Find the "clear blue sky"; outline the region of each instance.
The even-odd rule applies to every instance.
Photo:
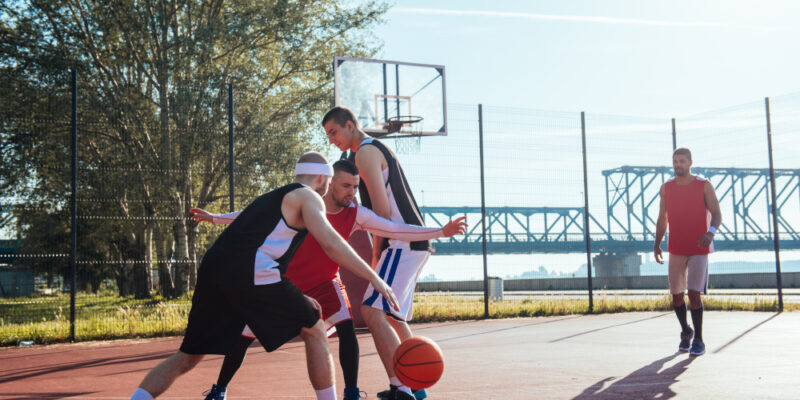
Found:
[[[467,104],[483,103],[488,105],[655,117],[679,117],[731,105],[761,100],[765,96],[775,96],[800,91],[800,1],[672,1],[668,2],[587,0],[575,1],[434,1],[398,0],[387,14],[386,23],[375,30],[384,45],[379,57],[384,59],[446,65],[448,102]]]

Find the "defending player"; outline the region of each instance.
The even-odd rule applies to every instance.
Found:
[[[331,226],[326,217],[321,196],[327,192],[332,171],[325,158],[319,153],[309,152],[300,157],[295,170],[296,182],[276,189],[257,198],[220,235],[204,256],[200,266],[186,333],[179,351],[152,369],[142,381],[130,400],[150,400],[164,392],[177,377],[192,369],[207,354],[227,354],[233,347],[245,325],[249,326],[264,347],[269,353],[299,334],[305,344],[309,376],[318,400],[332,400],[336,398],[332,361],[323,323],[320,319],[321,306],[314,299],[306,296],[284,276],[288,264],[308,232],[312,233],[328,256],[341,265],[367,280],[385,296],[393,308],[398,306],[393,292],[360,258]]]
[[[401,342],[413,336],[407,323],[412,317],[413,294],[419,274],[430,254],[430,242],[423,240],[416,241],[390,240],[386,241],[382,235],[373,235],[373,253],[372,266],[392,287],[400,303],[400,311],[392,310],[381,294],[372,287],[368,287],[362,305],[362,313],[368,326],[390,381],[390,389],[378,394],[379,398],[407,400],[424,398],[427,394],[422,391],[413,396],[412,389],[403,385],[395,375],[392,362],[394,352]],[[424,226],[421,215],[399,162],[393,152],[378,140],[369,137],[361,130],[353,113],[345,107],[334,107],[323,116],[322,124],[330,142],[343,151],[351,150],[361,174],[360,193],[363,205],[371,209],[377,214],[392,221]]]
[[[339,340],[339,358],[345,381],[344,400],[357,400],[361,393],[357,384],[359,350],[347,295],[338,274],[339,266],[325,254],[312,236],[308,236],[300,247],[284,275],[305,294],[316,299],[322,307],[325,325],[330,334],[334,326]],[[351,162],[343,159],[333,164],[334,174],[328,191],[323,198],[326,207],[328,221],[345,240],[356,230],[362,229],[374,233],[402,240],[421,240],[452,236],[465,231],[464,217],[450,222],[441,228],[427,228],[388,221],[366,208],[352,203],[359,184],[358,168]],[[228,384],[242,364],[249,346],[255,338],[247,327],[233,350],[225,357],[217,383],[213,386],[205,400],[224,400]],[[201,209],[192,209],[193,219],[226,225],[236,219],[240,212],[219,215],[211,214]]]

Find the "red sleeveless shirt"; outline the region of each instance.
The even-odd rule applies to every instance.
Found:
[[[706,207],[704,199],[704,187],[707,179],[698,176],[686,185],[678,185],[674,177],[664,184],[669,233],[668,240],[668,250],[670,254],[683,255],[697,255],[708,254],[713,251],[713,244],[707,248],[698,247],[698,240],[708,231],[711,215]]]
[[[336,278],[339,270],[339,265],[327,256],[316,239],[309,233],[293,257],[284,276],[297,286],[301,291],[305,292],[325,282],[329,282]],[[358,206],[352,204],[336,214],[326,214],[328,220],[336,231],[347,241],[355,224]]]

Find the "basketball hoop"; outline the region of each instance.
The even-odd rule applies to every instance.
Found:
[[[408,115],[406,116],[400,116],[390,117],[385,124],[385,128],[389,134],[394,133],[399,133],[402,135],[394,137],[394,146],[396,153],[403,154],[419,153],[421,145],[421,137],[423,129],[423,117]],[[390,135],[386,138],[392,138]]]
[[[402,131],[402,133],[417,134],[421,132],[421,122],[423,118],[422,116],[404,115],[402,116],[397,116],[389,117],[386,122],[385,128],[389,134]]]

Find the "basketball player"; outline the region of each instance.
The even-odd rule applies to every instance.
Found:
[[[342,283],[338,276],[339,266],[327,256],[312,235],[305,239],[290,263],[285,276],[305,294],[316,299],[322,307],[324,323],[329,332],[335,327],[339,342],[339,358],[345,380],[344,400],[358,400],[362,394],[357,385],[359,350],[348,299]],[[465,231],[464,216],[439,228],[428,228],[392,222],[377,216],[373,211],[352,203],[359,184],[358,168],[351,162],[343,159],[333,164],[334,174],[328,191],[323,197],[329,222],[343,238],[347,239],[353,231],[360,229],[398,239],[415,240],[449,237]],[[228,384],[242,364],[249,346],[255,338],[247,327],[235,347],[225,358],[217,382],[209,392],[205,400],[224,400]],[[223,224],[230,224],[241,212],[218,215],[211,214],[201,209],[191,209],[194,220]]]
[[[660,208],[654,246],[654,256],[657,262],[663,264],[662,253],[660,246],[663,237],[669,226],[668,249],[669,253],[668,270],[669,287],[673,298],[673,306],[682,329],[680,337],[679,351],[698,356],[705,353],[705,346],[702,336],[702,324],[703,310],[701,294],[707,292],[708,280],[708,254],[713,251],[713,239],[721,223],[721,214],[719,204],[713,187],[707,179],[691,174],[692,158],[690,150],[686,148],[677,148],[673,154],[673,167],[675,176],[662,185],[660,189]],[[694,330],[687,323],[684,294],[687,288],[691,307],[691,314]]]
[[[420,272],[430,254],[430,242],[425,240],[416,241],[390,240],[386,241],[382,235],[373,235],[373,252],[372,265],[397,294],[400,305],[400,310],[393,310],[375,287],[368,287],[362,305],[362,314],[371,332],[377,349],[390,381],[390,390],[377,394],[380,398],[393,400],[397,399],[406,400],[415,399],[411,388],[404,386],[394,374],[392,362],[393,353],[402,341],[413,336],[407,323],[412,317],[413,292]],[[397,158],[383,143],[366,135],[361,129],[353,113],[345,107],[334,107],[323,116],[322,124],[331,143],[343,151],[350,150],[361,173],[360,193],[363,205],[371,209],[380,216],[398,222],[423,226],[422,217]],[[417,399],[426,397],[425,391],[418,391]]]
[[[383,295],[394,309],[399,309],[391,289],[360,258],[331,226],[326,218],[322,198],[328,188],[332,170],[323,156],[316,152],[309,152],[300,157],[295,169],[296,181],[258,197],[220,235],[204,256],[200,266],[186,333],[179,351],[152,369],[143,380],[130,400],[150,400],[164,392],[176,378],[190,370],[207,354],[227,354],[233,347],[246,324],[264,347],[269,353],[299,334],[305,343],[309,376],[318,400],[332,400],[336,398],[332,361],[323,323],[320,319],[321,307],[317,301],[305,295],[284,277],[287,266],[308,232],[312,233],[328,256],[341,265],[367,280]]]

